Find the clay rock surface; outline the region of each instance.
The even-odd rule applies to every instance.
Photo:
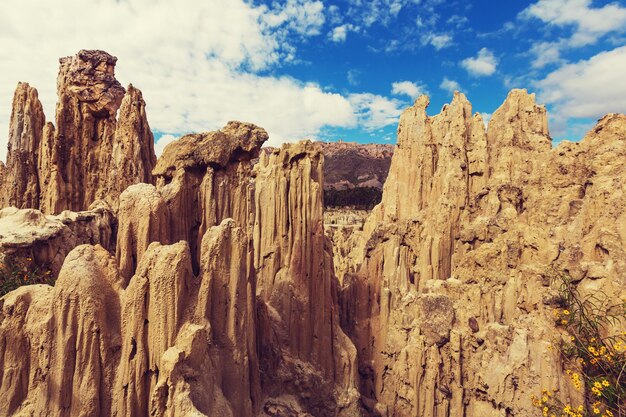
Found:
[[[246,334],[249,321],[247,295],[243,292],[244,303],[229,307],[235,316],[224,315],[220,309],[206,314],[206,306],[197,304],[205,295],[199,288],[216,287],[222,283],[234,289],[247,285],[246,276],[236,269],[219,276],[220,284],[210,284],[216,275],[204,269],[198,277],[194,276],[191,266],[191,254],[186,241],[166,246],[154,241],[146,250],[128,287],[118,270],[115,258],[101,246],[82,245],[74,249],[67,257],[54,288],[43,285],[21,287],[0,300],[0,348],[4,361],[0,390],[3,394],[0,409],[2,415],[46,415],[63,416],[86,415],[138,416],[217,415],[223,416],[252,415],[252,397],[249,379],[256,362],[250,359],[249,350],[254,348],[254,339],[248,341],[230,330],[237,325]],[[247,247],[245,235],[230,219],[206,233],[206,258],[224,260]],[[223,332],[242,350],[236,350],[224,340]],[[245,267],[245,256],[237,259]],[[230,363],[223,360],[230,356],[234,357]],[[239,374],[241,381],[232,381]]]
[[[39,206],[40,192],[38,170],[38,159],[45,121],[42,104],[39,100],[37,91],[27,83],[18,83],[14,96],[9,128],[9,133],[7,161],[5,178],[0,178],[3,185],[0,191],[0,207],[11,206],[19,208],[35,208]]]
[[[232,121],[219,131],[185,136],[169,144],[165,149],[153,171],[156,181],[157,187],[172,215],[169,230],[171,241],[186,240],[191,246],[193,266],[197,272],[200,261],[200,251],[202,239],[207,229],[230,217],[249,234],[253,219],[251,178],[252,172],[252,160],[258,157],[262,145],[268,138],[266,131],[252,124]]]
[[[159,242],[165,244],[170,243],[169,225],[171,220],[171,213],[164,199],[154,186],[150,184],[141,183],[130,186],[120,195],[116,251],[116,256],[121,275],[128,281],[133,275],[144,254],[151,242]]]
[[[257,275],[257,289],[260,305],[258,336],[264,388],[275,398],[266,402],[266,414],[282,408],[276,404],[286,401],[285,409],[296,410],[300,407],[313,415],[360,415],[355,403],[356,368],[354,347],[339,326],[336,288],[337,282],[333,269],[331,249],[324,234],[322,194],[323,188],[323,156],[318,145],[309,141],[296,144],[287,144],[269,154],[264,153],[255,167],[255,182],[254,263]],[[285,399],[284,395],[293,395],[300,399],[294,404]],[[334,389],[342,395],[333,395]]]
[[[81,50],[76,56],[61,58],[57,86],[58,102],[56,110],[56,126],[46,121],[36,90],[25,83],[19,83],[15,93],[9,133],[9,150],[2,178],[3,184],[0,200],[1,207],[36,208],[48,214],[57,214],[65,210],[84,211],[97,200],[104,200],[115,209],[118,195],[130,185],[140,182],[152,183],[151,171],[156,162],[152,135],[147,120],[144,102],[140,91],[131,85],[126,91],[115,78],[114,71],[117,59],[105,52]]]
[[[72,212],[66,211],[58,215],[46,215],[35,209],[18,209],[10,207],[0,210],[0,256],[16,256],[23,259],[28,258],[32,259],[32,263],[50,269],[53,277],[57,276],[59,272],[67,254],[75,247],[84,244],[98,244],[110,250],[114,247],[114,217],[110,210],[104,207],[82,212]]]
[[[620,297],[624,296],[623,229],[626,201],[623,189],[626,173],[619,160],[623,159],[626,115],[608,115],[579,143],[564,142],[552,149],[545,108],[536,104],[534,96],[523,90],[513,90],[492,118],[486,132],[480,115],[472,115],[470,102],[460,93],[434,117],[426,116],[427,98],[422,97],[400,117],[398,143],[381,201],[365,224],[361,268],[340,298],[347,318],[341,320],[359,352],[360,386],[362,396],[374,400],[387,416],[479,416],[532,415],[531,396],[553,387],[564,402],[579,400],[580,393],[572,388],[558,353],[547,348],[567,334],[555,327],[550,300],[552,271],[565,271],[578,281],[582,295],[599,290]]]

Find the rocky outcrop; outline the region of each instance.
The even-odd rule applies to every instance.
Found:
[[[64,209],[83,210],[96,200],[102,199],[114,204],[120,192],[133,183],[151,180],[150,172],[155,160],[152,139],[145,113],[145,105],[140,92],[130,85],[127,93],[114,76],[116,58],[102,51],[80,51],[76,56],[62,58],[57,85],[59,101],[57,106],[56,129],[51,147],[51,174],[48,180],[48,186],[41,209],[48,212],[57,212]],[[119,121],[115,120],[118,109],[120,113]]]
[[[187,135],[169,144],[165,149],[153,171],[157,186],[172,214],[169,230],[171,241],[184,240],[188,241],[191,247],[194,270],[198,271],[202,238],[206,230],[227,218],[231,218],[248,233],[252,220],[252,188],[250,180],[252,169],[251,160],[258,157],[261,145],[269,138],[265,130],[249,123],[230,122],[222,129],[215,132]]]
[[[359,415],[354,347],[339,327],[332,260],[322,228],[321,154],[310,142],[277,152],[252,181],[252,162],[268,134],[254,125],[232,122],[220,131],[186,137],[168,147],[154,171],[158,185],[132,184],[120,195],[115,258],[101,246],[80,245],[67,255],[54,290],[46,286],[28,287],[1,299],[0,334],[2,352],[9,366],[0,391],[7,394],[0,413],[74,415],[84,411],[98,415],[202,415],[243,416],[267,413],[283,402],[283,392],[293,396],[295,408],[318,415]],[[297,295],[293,310],[286,309],[277,292],[266,300],[257,296],[257,279],[269,280],[271,271],[262,266],[255,267],[253,236],[258,233],[264,251],[279,230],[285,229],[292,236],[280,250],[286,251],[279,263],[289,281],[283,285]],[[284,188],[276,205],[282,210],[275,230],[252,229],[256,217],[265,223],[275,208],[265,204],[266,193],[288,178],[292,192]],[[57,234],[63,227],[36,210],[28,211],[39,215],[39,226]],[[311,328],[290,339],[298,326]],[[55,401],[44,404],[40,398],[50,398]],[[256,201],[265,205],[255,212]]]
[[[82,244],[98,244],[110,250],[114,248],[114,234],[115,222],[114,217],[110,210],[105,207],[100,207],[90,211],[78,212],[71,212],[67,211],[55,216],[45,215],[36,209],[18,209],[11,207],[0,210],[0,257],[11,256],[23,259],[30,259],[29,264],[38,265],[40,270],[49,269],[53,278],[57,276],[59,272],[67,254],[74,248]]]
[[[626,115],[609,114],[578,144],[564,142],[552,149],[545,111],[526,90],[513,90],[492,117],[488,130],[461,93],[436,116],[427,116],[428,97],[421,97],[401,116],[397,144],[382,201],[363,222],[360,213],[328,213],[325,231],[323,206],[324,160],[318,143],[289,144],[257,157],[268,133],[255,125],[231,121],[220,131],[188,135],[169,145],[156,165],[142,94],[131,86],[125,93],[113,75],[115,59],[102,51],[83,51],[61,62],[57,127],[45,122],[34,89],[20,83],[15,101],[9,162],[0,166],[0,177],[20,188],[5,194],[25,208],[0,209],[0,253],[15,254],[52,268],[57,284],[21,286],[0,299],[0,415],[203,416],[488,416],[533,415],[531,397],[548,388],[562,401],[580,403],[584,392],[574,389],[563,367],[576,367],[550,346],[568,337],[551,315],[558,299],[552,276],[565,273],[582,296],[601,292],[622,299],[626,296],[626,166]],[[91,210],[43,214],[90,206]]]
[[[45,120],[43,109],[36,90],[27,83],[18,83],[14,96],[9,129],[8,150],[4,178],[0,178],[2,186],[0,193],[0,207],[11,206],[19,208],[35,208],[39,207],[40,187],[38,173],[38,159]]]
[[[470,104],[461,93],[435,117],[426,116],[427,97],[422,97],[402,115],[398,131],[398,144],[380,205],[376,207],[365,225],[361,268],[342,295],[342,309],[348,317],[342,323],[358,349],[362,394],[378,403],[377,407],[389,416],[528,415],[532,414],[531,395],[539,395],[542,388],[554,388],[564,402],[580,397],[569,383],[559,354],[547,348],[565,336],[551,317],[554,290],[549,279],[553,270],[564,271],[581,282],[577,285],[582,292],[600,290],[623,296],[623,233],[619,230],[623,215],[626,199],[612,184],[623,183],[626,171],[616,162],[622,153],[626,116],[609,115],[579,144],[564,142],[552,150],[544,109],[524,90],[513,90],[494,114],[486,133],[480,115],[472,116]],[[610,247],[606,252],[591,247]]]
[[[120,195],[116,251],[116,257],[121,274],[127,282],[134,274],[138,264],[151,242],[170,243],[169,227],[171,219],[171,214],[167,205],[161,195],[153,185],[140,183],[129,187]]]
[[[2,206],[15,206],[19,208],[37,208],[48,214],[57,214],[64,210],[85,211],[97,200],[104,200],[115,209],[118,195],[130,185],[140,182],[152,183],[151,171],[156,161],[152,135],[146,118],[145,105],[140,91],[131,85],[126,92],[115,78],[114,70],[117,59],[103,51],[82,51],[75,56],[62,58],[57,83],[58,102],[56,112],[56,127],[46,121],[35,89],[24,83],[19,83],[14,98],[9,139],[9,149],[3,183],[7,185],[0,199]]]
[[[262,302],[259,335],[261,348],[260,359],[263,364],[263,386],[271,396],[291,394],[299,398],[301,407],[314,415],[336,415],[341,412],[341,404],[327,402],[335,396],[323,392],[337,390],[348,394],[355,386],[356,373],[354,348],[339,327],[337,307],[336,282],[332,265],[332,254],[324,235],[322,195],[323,187],[323,157],[318,146],[310,141],[287,145],[269,155],[264,153],[255,167],[255,184],[254,263],[257,274],[257,293]],[[318,385],[317,392],[312,385]]]

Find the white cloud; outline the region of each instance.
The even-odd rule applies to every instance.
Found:
[[[176,136],[189,132],[213,130],[221,127],[229,120],[243,120],[255,123],[267,129],[274,144],[284,140],[294,140],[315,135],[325,126],[354,126],[359,116],[347,97],[331,93],[317,85],[304,83],[289,77],[268,76],[266,70],[295,58],[294,37],[316,36],[324,23],[323,5],[320,1],[288,0],[280,5],[255,7],[243,0],[183,0],[175,2],[160,0],[100,0],[89,5],[90,19],[76,19],[76,11],[85,9],[83,0],[65,0],[61,2],[42,2],[35,0],[3,0],[0,4],[0,155],[3,160],[6,152],[6,133],[14,88],[18,81],[26,81],[38,89],[48,120],[53,120],[56,100],[56,78],[59,57],[75,54],[80,49],[104,49],[119,58],[115,76],[124,84],[132,83],[143,91],[152,130]],[[24,16],[28,16],[29,25],[20,24]]]
[[[422,0],[348,0],[349,6],[347,13],[350,17],[359,22],[361,26],[369,27],[375,24],[380,24],[385,26],[389,25],[391,21],[397,18],[401,10],[412,4],[414,5],[419,4]]]
[[[277,27],[284,25],[293,32],[306,36],[319,35],[325,21],[325,17],[323,12],[324,6],[321,1],[303,0],[287,0],[283,6],[263,14],[263,19],[270,27]],[[261,10],[267,10],[262,7]]]
[[[423,85],[408,81],[400,81],[392,83],[392,94],[397,95],[406,95],[413,99],[415,99],[421,95],[426,94],[425,86]]]
[[[332,5],[327,8],[327,16],[329,20],[332,25],[339,25],[343,20],[343,16],[340,10],[340,8],[336,5]]]
[[[396,100],[387,98],[382,96],[369,93],[362,93],[358,94],[351,94],[348,98],[358,113],[359,124],[369,130],[376,130],[387,126],[396,124],[402,111],[401,103]]]
[[[167,145],[172,142],[180,138],[177,136],[167,134],[160,137],[155,143],[154,148],[157,158],[160,157],[164,150]]]
[[[470,57],[465,59],[461,62],[461,66],[467,70],[471,76],[488,76],[494,73],[498,64],[498,60],[490,50],[486,48],[482,48],[476,57]]]
[[[569,47],[578,47],[594,43],[602,36],[610,32],[626,30],[626,8],[622,7],[616,3],[610,3],[598,8],[592,7],[592,0],[540,0],[527,8],[520,14],[522,18],[536,18],[550,25],[559,26],[574,26],[574,32],[568,40]]]
[[[460,85],[457,81],[449,79],[445,76],[440,85],[440,88],[449,92],[452,93],[456,91],[462,91],[462,89]]]
[[[440,50],[450,46],[453,44],[453,39],[451,35],[443,33],[443,34],[428,33],[428,34],[423,35],[421,39],[422,45],[426,45],[429,44],[433,46],[436,50]]]
[[[613,50],[598,54],[589,59],[566,65],[552,72],[536,84],[539,89],[539,100],[552,105],[556,119],[564,120],[568,118],[599,118],[608,112],[619,112],[626,113],[626,85],[623,81],[626,70],[626,45]]]
[[[346,41],[348,32],[351,31],[358,31],[358,27],[351,24],[343,24],[343,25],[335,27],[329,35],[331,40],[336,43],[341,43]]]
[[[487,127],[490,120],[492,116],[492,113],[482,112],[480,114],[482,118],[485,125],[485,127]]]
[[[550,64],[555,64],[562,63],[563,59],[561,58],[560,51],[562,44],[561,42],[538,42],[533,45],[530,51],[536,57],[532,63],[532,68],[542,68]]]
[[[347,72],[347,79],[348,83],[352,86],[355,86],[359,84],[359,78],[362,72],[356,69],[352,69]]]

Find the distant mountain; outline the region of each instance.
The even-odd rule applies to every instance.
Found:
[[[320,143],[324,156],[324,173],[325,177],[324,184],[325,189],[333,188],[340,190],[358,187],[370,187],[381,189],[386,179],[395,147],[394,145],[376,144],[360,144],[352,142],[341,142]]]
[[[381,190],[389,170],[395,146],[383,144],[361,144],[354,142],[316,142],[321,146],[324,156],[324,189],[345,190],[360,187],[371,187]],[[263,151],[269,153],[277,148],[265,147]]]

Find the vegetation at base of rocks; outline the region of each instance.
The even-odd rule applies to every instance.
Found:
[[[553,283],[559,287],[558,306],[553,312],[556,325],[566,330],[570,336],[569,340],[563,341],[553,348],[558,349],[565,363],[572,364],[572,369],[566,370],[575,389],[583,392],[584,404],[565,404],[555,396],[556,389],[544,389],[540,398],[533,397],[533,404],[540,409],[542,415],[548,417],[626,417],[626,332],[617,331],[626,321],[626,303],[622,299],[617,303],[606,294],[600,291],[585,296],[581,295],[571,277],[563,273],[554,273]]]
[[[374,187],[355,187],[353,188],[339,190],[332,188],[324,190],[324,203],[325,207],[349,207],[362,210],[370,210],[382,200],[382,190]]]
[[[0,297],[17,288],[24,285],[41,284],[45,284],[54,285],[54,280],[52,276],[52,272],[49,268],[36,264],[31,257],[23,257],[12,255],[4,255],[0,260]]]

